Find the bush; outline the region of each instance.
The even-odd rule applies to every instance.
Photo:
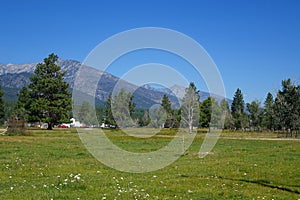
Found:
[[[18,119],[17,117],[13,116],[11,116],[9,120],[8,127],[6,134],[9,135],[27,135],[25,126],[26,122],[24,119]]]

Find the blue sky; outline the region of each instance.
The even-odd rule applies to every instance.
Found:
[[[67,1],[37,1],[30,0],[24,1],[2,0],[0,8],[0,63],[21,63],[40,62],[49,54],[53,52],[63,59],[71,59],[83,61],[90,51],[102,41],[115,34],[130,29],[142,27],[162,27],[172,29],[184,33],[202,45],[210,55],[218,67],[225,85],[227,97],[231,98],[238,87],[242,90],[246,103],[256,99],[263,102],[268,91],[274,94],[280,87],[281,80],[288,78],[300,82],[300,1],[284,0],[196,0],[192,1],[174,0],[162,0],[116,1],[112,0],[102,1]],[[119,76],[123,68],[116,67],[114,73]],[[205,90],[199,82],[198,89]]]

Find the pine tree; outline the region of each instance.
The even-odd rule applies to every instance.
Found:
[[[275,103],[276,115],[279,121],[279,128],[286,130],[291,130],[299,129],[300,117],[299,107],[300,97],[299,86],[297,86],[291,82],[291,79],[287,79],[282,81],[282,89],[278,91],[276,99],[275,98]]]
[[[250,123],[251,128],[255,130],[260,130],[262,118],[262,115],[263,111],[261,107],[260,108],[260,103],[257,101],[252,101],[251,103],[247,103],[246,106],[249,113],[249,117]]]
[[[209,128],[209,133],[211,128],[223,128],[221,123],[222,111],[221,107],[219,105],[217,100],[211,97],[209,97],[203,101],[200,105],[200,111],[199,126],[203,128]]]
[[[210,124],[212,111],[212,97],[209,97],[206,99],[201,103],[200,104],[200,109],[199,126],[202,128],[208,128]]]
[[[162,100],[161,105],[166,112],[169,113],[170,113],[172,109],[171,108],[171,103],[167,95],[165,94],[164,93]]]
[[[18,96],[18,100],[15,107],[15,112],[14,114],[20,119],[27,119],[28,111],[30,104],[30,98],[28,89],[25,85],[19,92],[17,95]]]
[[[30,84],[19,93],[19,106],[23,104],[26,110],[27,118],[28,122],[44,122],[48,124],[48,130],[52,130],[53,126],[63,122],[70,122],[69,118],[71,109],[71,93],[69,90],[69,85],[62,79],[66,72],[62,72],[60,66],[55,64],[58,58],[56,54],[50,54],[47,59],[45,57],[44,62],[37,65],[33,75],[30,78]]]
[[[268,93],[264,103],[264,109],[262,123],[264,127],[270,130],[274,130],[275,129],[276,119],[274,103],[273,95],[270,93]]]
[[[246,115],[244,111],[244,108],[245,104],[243,99],[243,95],[239,87],[235,93],[231,107],[232,117],[233,115],[234,126],[236,129],[240,129],[244,128],[244,127],[246,123]]]
[[[114,119],[112,112],[111,104],[112,100],[112,94],[109,94],[109,95],[105,103],[105,116],[104,123],[107,124],[111,125],[116,126],[116,121]]]
[[[171,103],[168,96],[164,94],[162,100],[161,105],[161,109],[163,109],[166,114],[166,118],[164,123],[164,127],[172,128],[174,124],[173,111],[172,113]]]

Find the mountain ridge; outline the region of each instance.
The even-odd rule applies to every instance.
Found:
[[[122,86],[125,90],[130,91],[134,91],[134,97],[133,101],[136,103],[137,107],[144,108],[148,108],[156,104],[160,104],[163,95],[166,94],[169,98],[174,108],[178,108],[180,104],[180,100],[183,96],[185,91],[185,87],[177,85],[176,84],[170,88],[153,88],[150,86],[136,86],[109,73],[97,70],[97,72],[101,74],[101,81],[98,82],[96,93],[96,99],[103,102],[106,100],[110,93],[112,93],[115,85],[120,81],[122,82]],[[16,100],[16,95],[19,90],[26,85],[30,83],[30,77],[34,72],[35,68],[38,63],[22,64],[8,64],[0,64],[0,83],[5,93],[4,98],[11,100]],[[70,86],[71,91],[73,89],[77,73],[82,65],[82,63],[78,61],[69,59],[67,60],[58,59],[56,64],[60,66],[62,70],[66,72],[64,79]],[[206,99],[210,94],[206,92],[200,91],[200,100]],[[93,73],[96,69],[91,67],[85,66],[87,73]],[[87,92],[86,91],[87,95],[92,95],[94,92]],[[9,98],[7,94],[5,91],[9,91]]]

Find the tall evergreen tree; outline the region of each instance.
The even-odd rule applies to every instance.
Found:
[[[105,116],[104,123],[107,124],[115,126],[116,125],[116,121],[114,119],[112,112],[111,104],[112,100],[112,94],[109,94],[109,95],[105,103]]]
[[[188,127],[189,131],[189,133],[192,133],[193,131],[193,127],[198,127],[199,121],[199,103],[200,97],[199,92],[196,87],[194,83],[190,83],[189,87],[185,89],[185,94],[182,101],[181,112],[181,118],[183,127]]]
[[[18,118],[23,119],[27,119],[27,116],[29,112],[27,109],[29,109],[30,103],[30,98],[29,94],[28,87],[26,87],[26,86],[22,88],[17,95],[18,96],[18,100],[15,107],[15,114]]]
[[[129,107],[128,105],[129,111],[129,113],[131,117],[132,118],[135,111],[136,104],[133,102],[133,98],[134,96],[130,91],[128,94],[127,92],[128,103]]]
[[[275,129],[276,119],[275,111],[273,95],[270,93],[268,93],[266,98],[264,104],[263,116],[262,123],[264,127],[270,130],[274,130]]]
[[[165,94],[164,93],[162,100],[161,105],[166,112],[170,113],[171,111],[171,103],[167,95]]]
[[[200,104],[200,112],[199,123],[199,127],[204,128],[208,128],[210,124],[212,111],[212,97],[209,97],[206,99],[201,103]]]
[[[5,107],[3,98],[4,92],[3,93],[2,88],[0,85],[0,125],[2,125],[4,121],[5,113]]]
[[[211,97],[209,97],[203,101],[200,105],[200,111],[199,126],[203,128],[209,128],[209,132],[210,132],[210,128],[222,128],[221,120],[222,114],[222,110],[220,106],[219,105],[217,100]]]
[[[166,115],[165,124],[164,122],[164,127],[167,127],[172,128],[173,126],[174,121],[173,116],[172,108],[171,107],[171,103],[168,96],[165,94],[164,93],[161,104],[161,108],[165,111]]]
[[[252,101],[251,103],[247,103],[246,106],[249,113],[249,120],[250,120],[249,124],[252,129],[256,130],[260,130],[262,118],[262,115],[263,111],[261,107],[260,108],[260,103],[257,101]]]
[[[180,108],[179,110],[174,109],[173,111],[172,109],[171,118],[171,124],[170,128],[179,128],[181,119],[181,112]]]
[[[276,114],[279,120],[279,128],[289,130],[287,129],[292,130],[299,129],[300,117],[299,107],[300,97],[299,86],[297,86],[291,82],[291,79],[287,79],[282,81],[282,89],[278,91],[277,96],[275,100],[275,104]]]
[[[246,123],[246,116],[244,110],[245,103],[244,102],[243,95],[239,87],[235,93],[231,107],[231,110],[234,122],[234,127],[237,129],[245,128],[244,127]]]
[[[52,130],[53,126],[63,122],[70,122],[69,118],[71,110],[71,93],[69,90],[69,85],[62,79],[66,72],[62,72],[60,66],[55,64],[58,58],[56,54],[51,54],[46,59],[45,57],[44,62],[37,65],[33,75],[30,78],[30,83],[27,88],[22,90],[22,93],[19,93],[19,102],[24,104],[27,114],[27,120],[30,122],[44,122],[48,124],[48,130]],[[24,98],[21,101],[20,98]]]

